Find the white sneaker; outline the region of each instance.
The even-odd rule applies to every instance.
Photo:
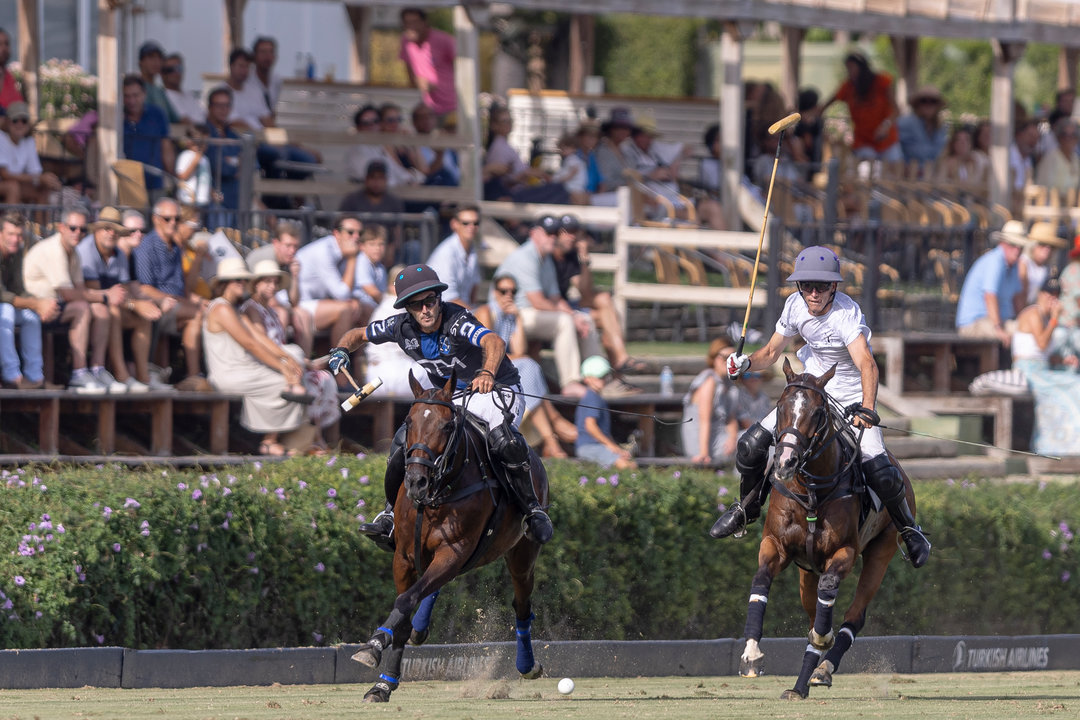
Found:
[[[127,385],[116,380],[114,376],[106,369],[103,368],[93,373],[98,382],[105,387],[108,393],[113,394],[121,394],[126,393],[128,389]]]
[[[173,386],[167,383],[158,375],[151,371],[149,374],[149,381],[148,386],[149,390],[157,392],[168,392],[174,390]]]
[[[129,376],[128,380],[123,384],[126,386],[126,392],[131,393],[145,393],[150,390],[150,386],[137,380],[134,376]]]
[[[154,383],[155,377],[160,385],[165,385],[171,376],[172,367],[164,368],[150,362],[148,372],[150,379],[150,386],[153,390],[155,387]]]
[[[91,373],[88,371],[77,376],[73,376],[69,383],[68,388],[78,394],[97,395],[102,395],[108,392],[107,388]]]

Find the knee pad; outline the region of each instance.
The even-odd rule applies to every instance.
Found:
[[[863,471],[869,486],[886,502],[905,493],[905,487],[900,471],[891,461],[886,452],[863,463]]]
[[[528,462],[530,450],[527,443],[522,435],[510,426],[504,423],[499,425],[492,429],[489,438],[490,448],[493,455],[510,465],[520,465]]]
[[[768,453],[773,441],[772,433],[768,431],[759,423],[754,423],[738,440],[735,464],[737,470],[741,475],[752,474],[761,474],[768,460]]]
[[[405,452],[406,428],[403,423],[395,433],[387,460],[387,467],[384,477],[384,490],[387,500],[392,505],[395,501],[400,487],[403,481],[405,472]]]

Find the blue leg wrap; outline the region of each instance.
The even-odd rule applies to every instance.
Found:
[[[516,661],[515,666],[519,673],[524,674],[532,670],[535,663],[531,639],[531,625],[535,615],[531,614],[524,620],[516,620],[517,650]]]
[[[394,685],[398,685],[400,681],[392,676],[384,673],[379,675],[379,679],[386,681],[386,682]]]
[[[430,624],[432,610],[435,602],[439,594],[438,590],[423,599],[415,613],[412,620],[412,626],[415,631],[422,632],[427,630]]]
[[[394,634],[393,630],[387,627],[381,626],[377,628],[377,632],[383,632],[387,634],[392,640]]]

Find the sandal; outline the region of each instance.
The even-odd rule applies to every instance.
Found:
[[[615,371],[621,374],[642,374],[649,371],[649,366],[645,361],[631,357],[628,357]]]
[[[279,396],[286,401],[298,403],[302,405],[309,405],[313,403],[315,398],[312,394],[304,392],[305,393],[300,393],[288,391],[284,391]]]
[[[274,441],[270,442],[266,441],[262,441],[259,445],[259,453],[262,455],[278,457],[282,457],[286,455],[285,447],[281,443]]]

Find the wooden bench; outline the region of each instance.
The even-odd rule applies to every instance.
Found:
[[[230,403],[241,401],[241,396],[216,393],[188,393],[172,391],[157,391],[138,394],[82,395],[66,390],[0,390],[0,413],[17,412],[38,415],[38,445],[43,454],[54,455],[60,452],[61,419],[74,415],[95,417],[95,438],[100,454],[110,454],[117,451],[116,419],[120,415],[136,414],[149,416],[149,455],[162,457],[172,455],[174,446],[174,415],[194,415],[208,419],[209,452],[216,455],[228,454]]]
[[[900,395],[905,393],[905,374],[909,375],[912,365],[928,359],[933,363],[931,386],[925,389],[938,393],[951,393],[957,360],[963,358],[973,358],[977,368],[976,373],[960,378],[964,389],[976,375],[999,368],[1000,343],[997,339],[970,338],[952,334],[908,332],[901,335],[875,335],[871,342],[876,354],[884,355],[884,384],[893,392]]]
[[[1014,442],[1014,419],[1019,405],[1023,403],[1031,404],[1033,400],[1032,395],[972,395],[968,393],[929,393],[905,395],[905,400],[928,412],[941,415],[973,415],[991,418],[993,423],[992,444],[998,449],[992,448],[987,451],[990,456],[999,458],[1012,457],[1006,450],[1011,449],[1019,449]]]

